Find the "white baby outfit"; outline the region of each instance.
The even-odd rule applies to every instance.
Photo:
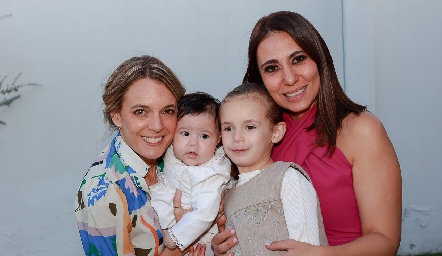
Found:
[[[210,248],[210,243],[213,237],[217,232],[216,225],[213,225],[219,210],[221,195],[227,184],[230,179],[230,175],[231,165],[230,161],[226,156],[222,147],[218,148],[215,152],[214,156],[207,162],[198,166],[188,166],[175,157],[172,146],[170,146],[165,153],[164,162],[164,171],[158,175],[158,183],[150,187],[151,193],[151,204],[157,213],[159,218],[160,225],[162,229],[167,229],[172,238],[181,250],[186,248],[204,234],[204,236],[198,240],[206,245],[206,255],[213,255],[213,251]],[[177,188],[182,192],[182,197],[181,202],[184,209],[192,208],[193,211],[186,213],[177,224],[173,212],[173,198]]]

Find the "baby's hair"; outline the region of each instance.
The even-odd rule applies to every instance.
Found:
[[[237,100],[250,99],[264,105],[266,109],[266,116],[270,122],[274,126],[283,121],[283,110],[273,99],[267,90],[264,85],[253,83],[243,83],[235,88],[227,94],[221,103],[221,105],[232,100]],[[236,164],[232,163],[231,168],[231,177],[236,180],[240,179],[239,178],[239,171]]]
[[[252,99],[264,104],[267,110],[266,112],[266,116],[269,120],[272,125],[275,125],[279,123],[284,121],[282,115],[283,111],[281,107],[275,102],[267,90],[264,85],[253,83],[243,83],[235,88],[226,95],[221,104],[229,101],[235,99]]]
[[[179,100],[178,105],[178,112],[177,119],[179,120],[187,115],[192,115],[207,114],[210,116],[214,117],[217,127],[220,128],[219,113],[220,101],[209,94],[204,92],[196,92],[194,93],[186,94]]]

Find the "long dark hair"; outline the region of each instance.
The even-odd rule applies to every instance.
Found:
[[[316,99],[318,110],[314,121],[309,130],[316,129],[318,134],[316,141],[316,146],[323,146],[327,145],[326,155],[331,156],[335,150],[338,131],[341,126],[342,120],[350,113],[360,114],[361,112],[366,111],[366,107],[353,102],[344,92],[338,80],[331,55],[325,42],[318,32],[310,22],[301,15],[297,13],[286,11],[282,11],[273,13],[258,20],[251,34],[248,51],[248,66],[242,82],[264,83],[259,71],[257,60],[257,49],[259,45],[270,33],[277,32],[287,32],[293,39],[317,65],[321,83],[319,91]]]

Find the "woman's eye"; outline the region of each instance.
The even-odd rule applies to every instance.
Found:
[[[250,129],[255,129],[256,127],[252,125],[248,125],[247,124],[246,129],[252,130]]]
[[[189,136],[190,135],[189,132],[185,131],[183,131],[180,133],[184,136]]]
[[[231,131],[232,129],[232,127],[227,127],[229,126],[225,127],[222,129],[225,131]]]
[[[203,135],[199,136],[203,139],[205,139],[209,138],[209,135],[205,134],[201,134]]]
[[[147,114],[145,110],[143,109],[138,109],[134,111],[134,114],[140,116],[140,115],[144,115]]]
[[[279,67],[275,65],[268,65],[270,66],[266,66],[264,69],[264,72],[267,73],[272,73],[279,69]]]
[[[166,109],[162,112],[168,115],[174,115],[176,113],[175,109]]]
[[[176,109],[170,108],[166,109],[163,111],[164,114],[169,115],[174,115],[176,111],[174,110]]]
[[[307,58],[307,56],[305,55],[298,55],[293,58],[293,63],[297,63],[301,62]]]

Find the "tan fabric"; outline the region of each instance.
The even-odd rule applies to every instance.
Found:
[[[227,219],[226,228],[242,227],[235,230],[240,243],[230,250],[237,255],[283,255],[287,252],[281,251],[270,251],[264,247],[265,242],[289,239],[289,236],[285,219],[281,197],[281,193],[282,181],[286,171],[290,166],[301,173],[310,181],[309,177],[298,165],[288,162],[277,162],[272,165],[245,184],[235,188],[226,191],[224,208]],[[318,220],[321,245],[327,245],[324,227],[318,201]]]

